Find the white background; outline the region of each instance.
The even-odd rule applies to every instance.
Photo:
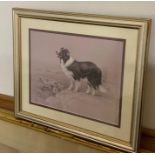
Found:
[[[155,2],[0,2],[0,94],[4,94],[14,96],[13,87],[13,50],[12,27],[12,7],[19,7],[36,9],[51,10],[67,11],[87,13],[110,15],[126,16],[145,17],[152,18],[153,22],[152,27],[151,37],[150,50],[149,56],[148,65],[145,78],[144,97],[144,109],[143,126],[148,128],[155,129],[155,94],[154,96],[155,90],[155,43],[154,45],[155,35],[154,21],[155,19]]]

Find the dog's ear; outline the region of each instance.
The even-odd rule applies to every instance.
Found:
[[[65,49],[63,46],[61,49],[60,47],[60,51],[66,50]]]
[[[70,53],[68,49],[64,49],[66,50],[66,55],[69,56],[70,56]]]

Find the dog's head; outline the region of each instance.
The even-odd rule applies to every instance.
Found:
[[[56,53],[58,57],[59,58],[63,60],[65,62],[70,58],[70,54],[69,50],[65,48],[61,48],[59,52],[57,50]]]

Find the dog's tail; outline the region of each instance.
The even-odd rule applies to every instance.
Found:
[[[108,91],[101,85],[99,85],[99,91],[103,93],[106,93]]]

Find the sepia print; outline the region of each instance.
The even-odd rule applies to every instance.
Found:
[[[35,105],[42,106],[78,116],[88,119],[106,123],[118,127],[120,127],[122,85],[124,60],[125,48],[125,39],[99,37],[65,33],[38,30],[34,29],[29,29],[29,34],[30,42],[29,40],[30,68],[30,103]]]

